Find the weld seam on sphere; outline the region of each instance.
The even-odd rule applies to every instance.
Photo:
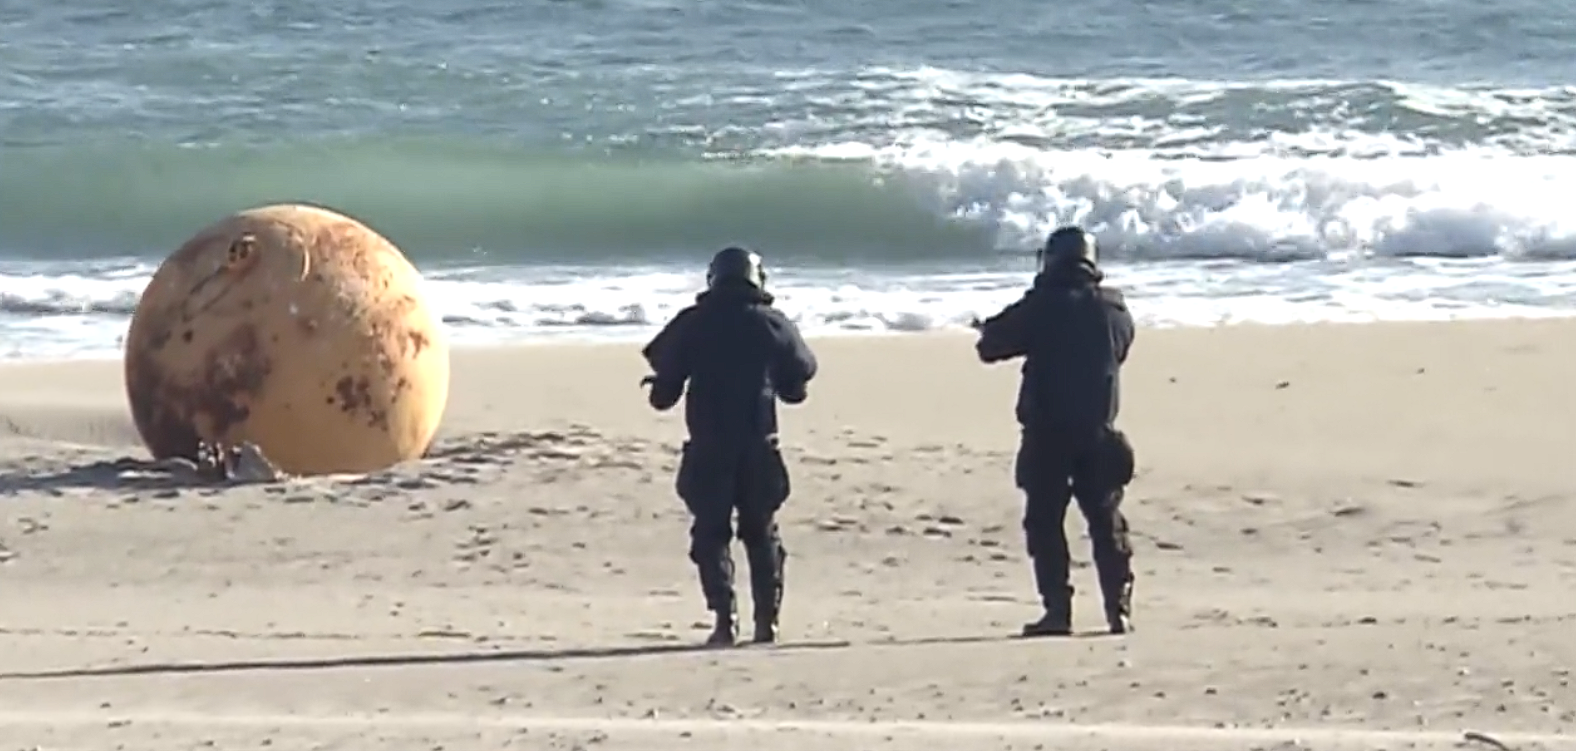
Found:
[[[422,276],[397,247],[361,222],[328,209],[283,203],[238,212],[203,229],[162,262],[139,299],[125,341],[125,386],[136,430],[154,458],[196,457],[198,443],[255,443],[280,470],[299,475],[377,471],[425,455],[435,436],[447,404],[450,381],[449,347],[440,321],[421,293]]]

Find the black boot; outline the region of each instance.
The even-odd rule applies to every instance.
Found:
[[[755,616],[753,642],[759,644],[767,644],[776,643],[778,636],[778,624],[776,616],[757,614]]]
[[[715,612],[715,622],[713,630],[706,640],[707,645],[713,647],[730,647],[736,645],[738,634],[736,615],[731,608]]]
[[[779,540],[772,539],[766,544],[749,548],[747,552],[750,564],[754,624],[755,628],[753,642],[760,644],[773,643],[777,641],[779,620],[784,591],[786,551]]]
[[[1132,632],[1132,597],[1134,578],[1132,563],[1132,549],[1127,520],[1119,509],[1123,496],[1122,489],[1116,488],[1104,496],[1104,501],[1098,506],[1099,512],[1087,515],[1095,567],[1099,579],[1109,633],[1120,635]]]
[[[1038,620],[1025,624],[1022,629],[1022,636],[1029,637],[1067,636],[1072,634],[1070,604],[1060,604],[1055,606],[1047,606],[1044,615]]]
[[[733,583],[734,569],[731,553],[725,549],[721,554],[707,558],[698,556],[697,567],[701,586],[708,608],[715,616],[714,628],[706,643],[713,646],[732,646],[737,640],[737,625],[735,596]]]
[[[1122,581],[1113,583],[1107,587],[1103,587],[1103,592],[1106,618],[1110,633],[1118,635],[1129,633],[1134,630],[1132,619],[1132,602],[1133,582],[1130,577]]]
[[[1045,612],[1041,618],[1023,626],[1022,635],[1026,637],[1065,636],[1072,634],[1072,607],[1073,587],[1067,583],[1068,569],[1061,559],[1046,556],[1033,558],[1036,587],[1041,597]]]

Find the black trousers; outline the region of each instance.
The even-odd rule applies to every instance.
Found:
[[[791,493],[787,468],[774,437],[739,442],[685,443],[675,488],[692,516],[689,557],[696,566],[707,608],[718,613],[735,613],[734,572],[731,544],[736,535],[744,546],[749,564],[756,621],[775,623],[783,599],[786,552],[775,516]]]
[[[1048,611],[1069,609],[1074,589],[1070,581],[1070,552],[1064,524],[1067,508],[1075,499],[1086,522],[1099,581],[1107,609],[1118,607],[1134,578],[1131,564],[1132,552],[1128,523],[1121,509],[1126,486],[1134,477],[1134,452],[1124,433],[1110,426],[1093,429],[1024,431],[1015,465],[1015,483],[1025,494],[1024,526],[1028,553],[1032,559],[1038,592]]]

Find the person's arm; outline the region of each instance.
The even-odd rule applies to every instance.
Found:
[[[816,376],[819,362],[794,323],[777,309],[767,309],[768,325],[767,329],[773,338],[772,380],[778,395],[785,403],[798,404],[806,400],[808,383]]]
[[[1027,294],[1022,298],[1009,305],[1000,312],[975,325],[980,335],[976,345],[976,352],[981,361],[988,364],[1008,360],[1026,355],[1029,343],[1031,300]]]
[[[652,407],[659,411],[665,411],[676,405],[682,394],[690,374],[689,341],[688,331],[692,324],[691,308],[682,309],[641,351],[653,374],[647,379],[650,389],[648,400]]]
[[[1107,303],[1113,310],[1113,341],[1116,359],[1119,364],[1125,363],[1136,334],[1136,327],[1134,319],[1127,307],[1123,293],[1119,289],[1107,288],[1102,291]]]

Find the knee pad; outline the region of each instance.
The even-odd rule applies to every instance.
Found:
[[[737,536],[744,545],[752,549],[758,549],[764,547],[781,547],[775,522],[764,522],[747,520],[741,518]]]
[[[1029,555],[1035,557],[1044,554],[1050,554],[1055,552],[1057,546],[1056,535],[1062,530],[1048,528],[1042,525],[1030,523],[1026,518],[1024,527],[1026,548]]]
[[[1022,523],[1023,528],[1027,534],[1033,535],[1048,529],[1061,527],[1065,519],[1066,502],[1053,498],[1037,497],[1031,494],[1026,500]]]
[[[1103,516],[1098,516],[1087,519],[1087,527],[1092,545],[1098,550],[1107,547],[1118,555],[1126,557],[1132,555],[1131,543],[1125,525],[1114,519]]]
[[[1096,513],[1086,517],[1085,522],[1086,527],[1092,539],[1101,538],[1109,538],[1114,535],[1116,528],[1111,517],[1102,513]]]
[[[733,533],[728,523],[703,523],[698,521],[691,526],[690,537],[690,552],[692,560],[698,562],[702,559],[715,555],[718,551],[726,550],[732,541]]]

